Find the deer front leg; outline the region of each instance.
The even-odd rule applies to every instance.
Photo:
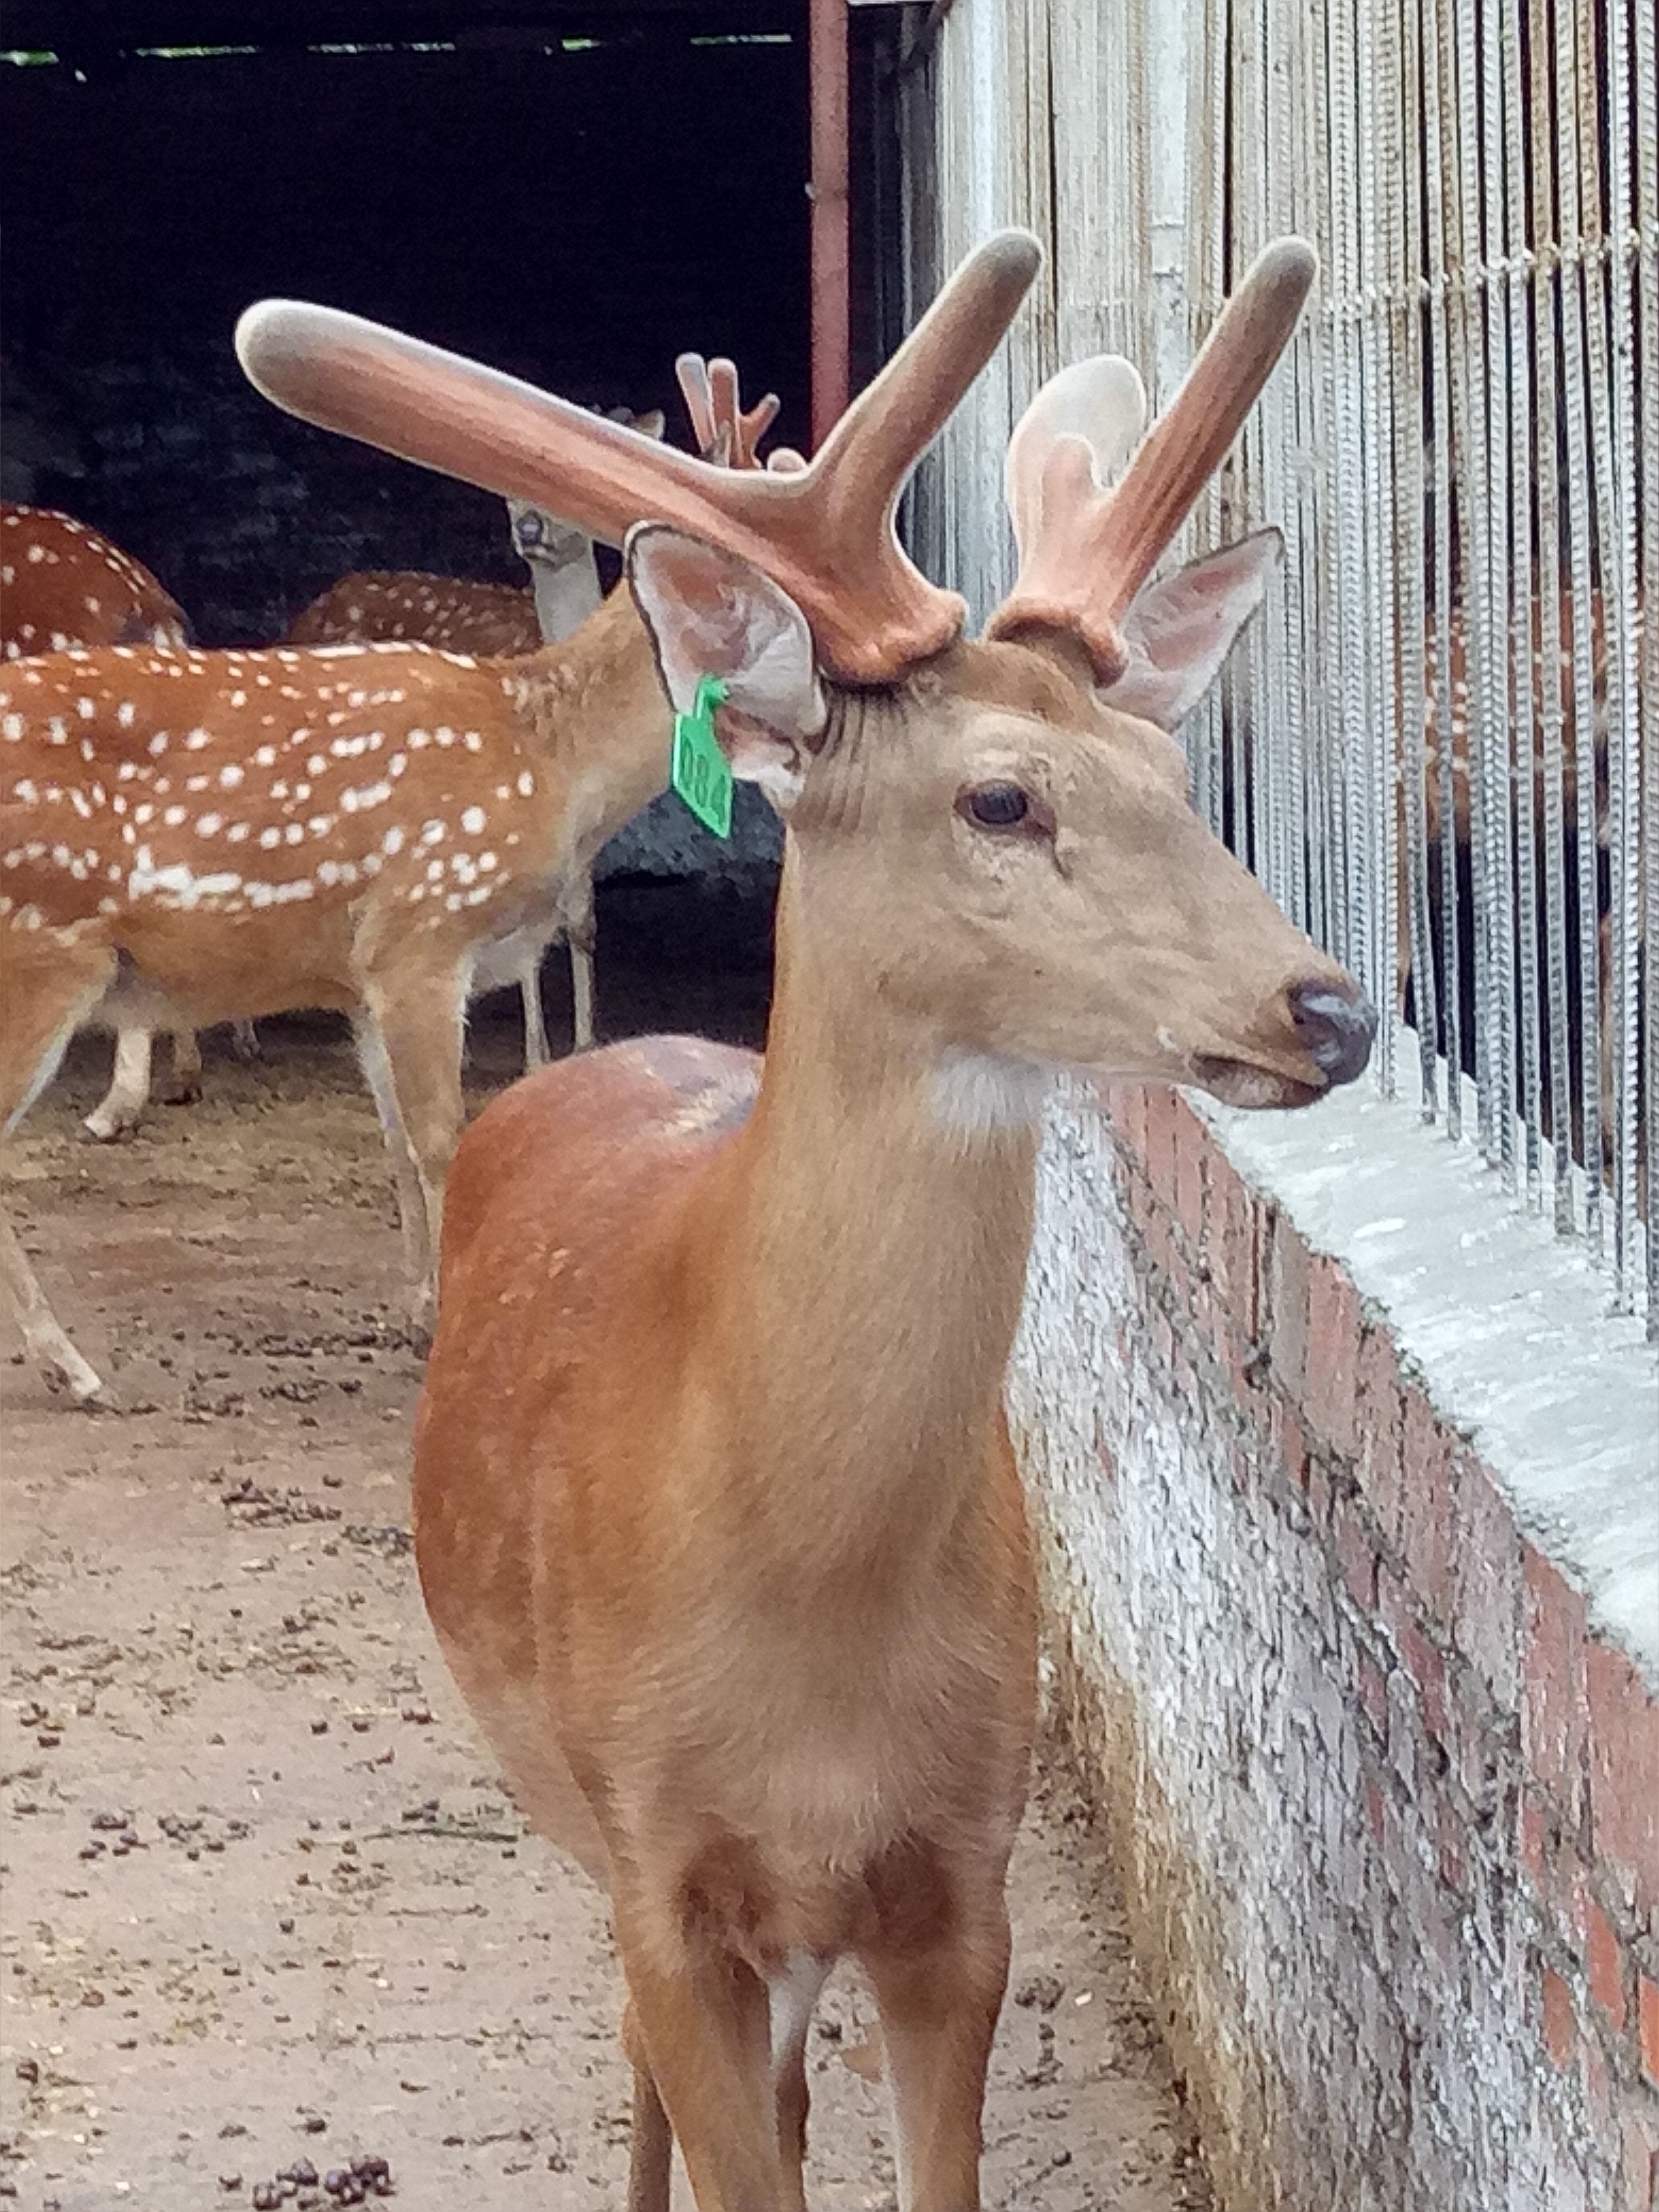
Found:
[[[67,942],[44,930],[27,940],[12,931],[0,969],[0,1124],[8,1134],[52,1078],[73,1031],[98,1003],[116,970],[116,955],[106,946]],[[52,1388],[66,1388],[80,1403],[92,1404],[102,1397],[101,1378],[75,1347],[54,1315],[13,1226],[0,1214],[0,1291],[19,1330],[27,1355]]]
[[[366,976],[364,1006],[357,1024],[360,1057],[376,1101],[396,1176],[414,1324],[428,1333],[435,1316],[435,1268],[441,1229],[443,1182],[462,1127],[464,1111],[460,1080],[464,1000],[459,972],[452,963],[435,971],[428,961],[394,959]]]
[[[767,1986],[748,1965],[735,1957],[688,1954],[675,1971],[665,1971],[630,1933],[628,1917],[619,1905],[616,1933],[628,1984],[635,2038],[635,2124],[643,2117],[647,2134],[635,2151],[646,2185],[660,2148],[649,2093],[641,2094],[641,2074],[653,2090],[684,2157],[698,2212],[776,2212],[789,2203],[780,2150]],[[637,2209],[630,2194],[629,2212],[653,2212],[648,2196]]]
[[[105,1097],[83,1121],[83,1127],[99,1142],[110,1142],[137,1128],[149,1095],[153,1035],[146,1029],[123,1028],[118,1030],[112,1079]]]
[[[878,1898],[878,1929],[858,1951],[876,1996],[898,2127],[897,2161],[901,2212],[978,2212],[983,2104],[992,2045],[1006,1983],[1011,1941],[1000,1873],[988,1870],[967,1883],[938,1868],[907,1866],[902,1889]]]
[[[596,925],[592,870],[584,872],[568,896],[563,913],[572,975],[573,999],[573,1042],[575,1051],[589,1050],[594,1043],[594,1022]]]
[[[550,1057],[540,992],[540,950],[526,955],[519,979],[523,1006],[525,1030],[525,1061],[526,1072],[532,1072],[549,1064]]]

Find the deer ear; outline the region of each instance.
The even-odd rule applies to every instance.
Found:
[[[775,804],[786,809],[799,789],[812,740],[823,728],[827,713],[807,620],[792,599],[752,564],[665,526],[647,524],[632,530],[627,544],[627,570],[633,595],[653,642],[665,690],[677,712],[691,712],[702,677],[718,677],[727,689],[715,728],[735,776],[761,784]]]
[[[1172,731],[1197,704],[1212,684],[1241,629],[1260,604],[1284,550],[1281,534],[1271,526],[1199,557],[1169,577],[1145,587],[1134,599],[1121,627],[1128,657],[1123,673],[1103,693],[1109,704]]]

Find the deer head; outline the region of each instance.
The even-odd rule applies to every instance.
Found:
[[[599,532],[629,526],[629,576],[673,704],[688,711],[703,675],[726,685],[716,729],[735,775],[759,784],[788,822],[784,952],[815,968],[814,993],[843,999],[871,1035],[967,1077],[970,1094],[1022,1106],[1054,1067],[1199,1084],[1240,1104],[1301,1104],[1359,1073],[1375,1019],[1354,981],[1298,932],[1193,812],[1172,725],[1203,690],[1265,586],[1279,542],[1264,533],[1152,584],[1152,572],[1249,409],[1293,326],[1314,271],[1311,251],[1294,240],[1268,249],[1248,276],[1170,408],[1142,440],[1139,387],[1122,363],[1096,363],[1040,394],[1011,446],[1010,489],[1023,557],[1018,582],[978,642],[962,638],[963,603],[926,581],[899,550],[891,520],[902,484],[1010,323],[1039,263],[1035,240],[1011,232],[970,257],[904,345],[805,466],[738,475],[663,449],[484,370],[326,311],[272,302],[244,318],[238,344],[253,380],[295,413],[499,489],[549,502]]]

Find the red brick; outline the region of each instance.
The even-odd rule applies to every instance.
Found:
[[[1300,1400],[1306,1387],[1309,1339],[1309,1305],[1313,1257],[1285,1213],[1275,1215],[1269,1255],[1270,1305],[1268,1310],[1267,1338],[1273,1373],[1293,1399]]]
[[[1586,1645],[1591,1811],[1595,1856],[1609,1863],[1643,1917],[1659,1907],[1659,1712],[1632,1666],[1621,1654],[1591,1638]]]
[[[1624,1986],[1624,1961],[1617,1936],[1599,1905],[1590,1897],[1586,1904],[1586,1968],[1590,1993],[1611,2021],[1616,2031],[1623,2031],[1627,2011]]]
[[[1553,1800],[1570,1828],[1578,1821],[1588,1707],[1584,1650],[1585,1610],[1583,1599],[1529,1542],[1522,1547],[1522,1570],[1526,1595],[1522,1633],[1522,1750],[1531,1772]]]
[[[1306,1486],[1309,1462],[1305,1435],[1299,1418],[1286,1401],[1275,1392],[1271,1400],[1270,1430],[1275,1457],[1291,1480],[1299,1486]]]
[[[1218,1156],[1216,1177],[1212,1185],[1208,1255],[1218,1299],[1227,1307],[1234,1329],[1248,1347],[1254,1346],[1259,1329],[1259,1298],[1257,1278],[1257,1208],[1249,1192]]]
[[[1578,2044],[1577,2025],[1571,1993],[1565,1981],[1553,1969],[1544,1967],[1541,1978],[1542,2026],[1546,2045],[1557,2065],[1565,2069],[1571,2066],[1576,2056]]]
[[[1374,1841],[1381,1844],[1386,1826],[1386,1801],[1380,1787],[1374,1780],[1367,1779],[1364,1785],[1364,1808],[1368,1827]]]
[[[1358,1294],[1341,1267],[1330,1258],[1318,1255],[1314,1260],[1310,1286],[1306,1407],[1311,1425],[1334,1450],[1346,1457],[1352,1457],[1358,1445],[1357,1413],[1359,1360],[1364,1329]]]
[[[1376,1612],[1377,1599],[1377,1563],[1374,1538],[1356,1495],[1338,1494],[1333,1510],[1333,1532],[1337,1561],[1344,1583],[1355,1605],[1368,1617]]]
[[[1127,1082],[1112,1085],[1111,1118],[1123,1144],[1137,1160],[1145,1163],[1146,1087],[1140,1083]]]
[[[1362,1652],[1359,1660],[1359,1693],[1362,1705],[1379,1734],[1386,1737],[1388,1711],[1387,1679],[1382,1670],[1368,1653]]]
[[[1644,1974],[1638,1978],[1638,2027],[1642,2069],[1646,2077],[1656,2087],[1659,2087],[1659,1985]]]
[[[1206,1231],[1206,1194],[1208,1161],[1215,1150],[1213,1141],[1185,1099],[1176,1095],[1175,1103],[1175,1138],[1177,1196],[1176,1209],[1181,1224],[1194,1251],[1203,1249]]]
[[[1152,1189],[1163,1205],[1173,1211],[1177,1199],[1176,1162],[1176,1110],[1180,1103],[1176,1093],[1166,1086],[1149,1086],[1146,1094],[1145,1163]]]
[[[1404,1413],[1396,1352],[1392,1340],[1381,1328],[1367,1329],[1360,1346],[1356,1419],[1358,1437],[1358,1469],[1378,1532],[1385,1543],[1395,1547],[1400,1540],[1404,1480]]]
[[[1401,1664],[1417,1690],[1425,1729],[1443,1745],[1449,1734],[1444,1661],[1426,1633],[1417,1613],[1417,1594],[1384,1564],[1379,1564],[1377,1614],[1393,1642]]]
[[[1547,1885],[1547,1843],[1546,1819],[1542,1809],[1531,1791],[1523,1791],[1520,1799],[1517,1845],[1520,1862],[1541,1901]]]
[[[1499,1708],[1512,1711],[1519,1694],[1522,1599],[1521,1543],[1510,1506],[1485,1467],[1471,1453],[1459,1452],[1454,1457],[1452,1550],[1453,1632],[1457,1647],[1477,1669]]]
[[[1451,1440],[1421,1390],[1413,1386],[1404,1391],[1403,1482],[1401,1545],[1415,1587],[1436,1624],[1449,1627],[1453,1455]]]

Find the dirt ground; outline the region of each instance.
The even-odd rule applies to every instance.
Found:
[[[621,1993],[600,1904],[520,1822],[443,1670],[422,1611],[407,1534],[406,1464],[422,1367],[402,1328],[393,1202],[373,1116],[339,1030],[303,1023],[266,1025],[264,1063],[240,1067],[210,1038],[204,1102],[153,1114],[135,1139],[100,1148],[78,1134],[108,1068],[108,1041],[86,1038],[14,1148],[12,1199],[61,1316],[119,1396],[119,1412],[88,1416],[52,1401],[0,1337],[4,1690],[0,1713],[0,2197],[40,2212],[246,2207],[280,2170],[307,2160],[322,2182],[362,2157],[385,2159],[399,2202],[438,2212],[582,2212],[623,2199],[629,2087],[614,2039]],[[1200,2212],[1209,2202],[1178,2094],[1133,1971],[1109,1866],[1058,1784],[1040,1788],[1012,1877],[1017,1956],[988,2111],[987,2203],[1036,2212]],[[811,2190],[816,2206],[870,2212],[893,2202],[886,2098],[863,2047],[872,2010],[852,1978],[836,1978],[813,2033]],[[689,994],[681,980],[671,1006],[635,996],[641,1024],[752,1032],[761,992]],[[516,1070],[516,1028],[501,1019],[474,1047],[477,1095]],[[349,2202],[303,2180],[285,2203]]]

